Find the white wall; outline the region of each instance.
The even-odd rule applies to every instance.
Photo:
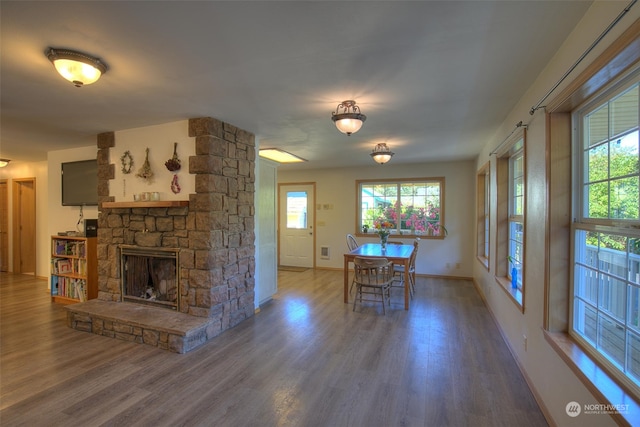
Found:
[[[110,196],[115,197],[115,201],[133,201],[133,195],[142,192],[160,192],[160,200],[188,200],[189,194],[195,193],[195,176],[188,173],[189,157],[195,155],[195,138],[188,137],[188,119],[164,124],[119,131],[115,131],[115,146],[110,151],[110,163],[115,164],[115,177],[110,183]],[[149,148],[149,163],[154,174],[152,179],[145,180],[136,176],[145,161],[146,153],[145,148]],[[174,142],[178,142],[177,153],[181,163],[181,169],[172,173],[166,168],[165,162],[173,157]],[[133,157],[134,163],[130,174],[122,173],[121,157],[127,149]],[[174,193],[171,189],[171,184],[174,174],[178,176],[178,181],[181,189],[180,193]]]
[[[546,212],[546,177],[545,150],[546,126],[544,109],[537,111],[532,117],[528,110],[540,100],[587,49],[622,10],[628,2],[596,2],[545,69],[536,82],[510,113],[493,139],[487,142],[474,167],[478,168],[491,161],[491,205],[492,219],[490,236],[495,241],[496,219],[496,158],[489,153],[508,136],[520,120],[528,124],[526,158],[527,194],[525,268],[525,309],[523,314],[499,287],[494,278],[495,263],[488,272],[477,260],[473,264],[473,275],[517,360],[524,371],[537,396],[541,397],[543,406],[557,426],[606,426],[615,424],[609,416],[583,415],[571,419],[566,413],[565,407],[571,400],[583,404],[599,403],[545,340],[542,331],[545,306],[544,289],[545,244],[544,235]],[[551,100],[634,21],[640,17],[640,6],[636,5],[630,12],[552,95]],[[491,260],[496,260],[495,245],[491,245]],[[526,351],[524,344],[524,335],[528,337]]]
[[[416,266],[417,274],[423,274],[471,277],[472,270],[474,239],[473,234],[474,210],[469,208],[469,203],[475,199],[475,165],[474,161],[448,162],[394,166],[393,161],[382,166],[373,163],[370,167],[335,169],[287,171],[282,166],[278,171],[278,183],[316,182],[316,206],[332,205],[333,209],[316,210],[316,267],[343,269],[343,255],[347,249],[345,235],[356,232],[356,180],[378,178],[383,179],[445,177],[445,203],[444,208],[445,222],[448,233],[444,240],[424,238],[421,241]],[[330,259],[326,260],[319,258],[320,246],[330,246]],[[359,243],[373,242],[379,240],[373,235],[369,237],[358,237]],[[394,236],[393,240],[412,242],[410,238],[404,239]],[[456,270],[456,264],[460,264],[460,268]]]

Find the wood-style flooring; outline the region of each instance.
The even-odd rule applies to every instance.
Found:
[[[62,306],[50,302],[45,281],[26,276],[0,273],[0,424],[4,426],[304,426],[356,426],[369,427],[412,426],[547,426],[544,418],[484,304],[470,281],[418,278],[416,295],[409,311],[405,311],[400,289],[392,298],[391,308],[384,316],[378,304],[353,309],[342,302],[342,271],[310,270],[302,272],[279,271],[279,293],[259,313],[206,344],[186,354],[177,354],[147,346],[73,330],[66,326],[66,313]]]

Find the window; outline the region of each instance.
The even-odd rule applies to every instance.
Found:
[[[490,240],[489,236],[490,224],[490,167],[487,163],[478,173],[476,182],[477,186],[476,198],[477,202],[477,220],[476,227],[477,231],[476,242],[476,257],[487,269],[489,268],[490,250]]]
[[[511,296],[514,301],[523,308],[524,282],[523,278],[524,268],[524,244],[525,234],[524,230],[526,209],[525,202],[525,143],[526,133],[525,129],[521,129],[505,142],[504,148],[498,153],[497,176],[498,205],[497,210],[497,242],[496,279]]]
[[[388,223],[393,233],[411,236],[414,235],[438,238],[444,238],[447,232],[444,223],[443,195],[444,191],[444,178],[415,178],[417,179],[395,180],[357,181],[358,199],[358,214],[356,226],[358,230],[372,230],[378,225],[384,222]]]
[[[573,244],[572,311],[570,318],[570,334],[591,352],[596,359],[607,366],[619,379],[637,392],[640,387],[640,205],[639,89],[638,73],[625,83],[614,87],[577,110],[573,116],[576,131],[573,156],[576,171],[574,195],[574,223],[572,229]]]

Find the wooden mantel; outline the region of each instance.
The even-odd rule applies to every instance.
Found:
[[[189,200],[173,200],[171,201],[145,201],[109,202],[102,202],[102,208],[145,208],[168,207],[180,207],[189,205]]]

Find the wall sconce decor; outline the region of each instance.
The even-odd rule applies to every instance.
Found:
[[[53,64],[56,69],[61,76],[76,86],[80,87],[94,83],[107,71],[107,66],[98,58],[93,57],[83,53],[67,49],[49,48],[45,53],[47,57]]]
[[[378,143],[375,147],[370,154],[375,162],[380,164],[384,164],[390,161],[391,158],[394,154],[385,143]]]
[[[340,132],[350,135],[358,131],[362,126],[366,119],[366,115],[362,114],[360,109],[353,100],[347,100],[338,105],[335,112],[332,113],[332,119]]]
[[[12,160],[8,159],[0,159],[0,168],[6,167],[9,163]]]

